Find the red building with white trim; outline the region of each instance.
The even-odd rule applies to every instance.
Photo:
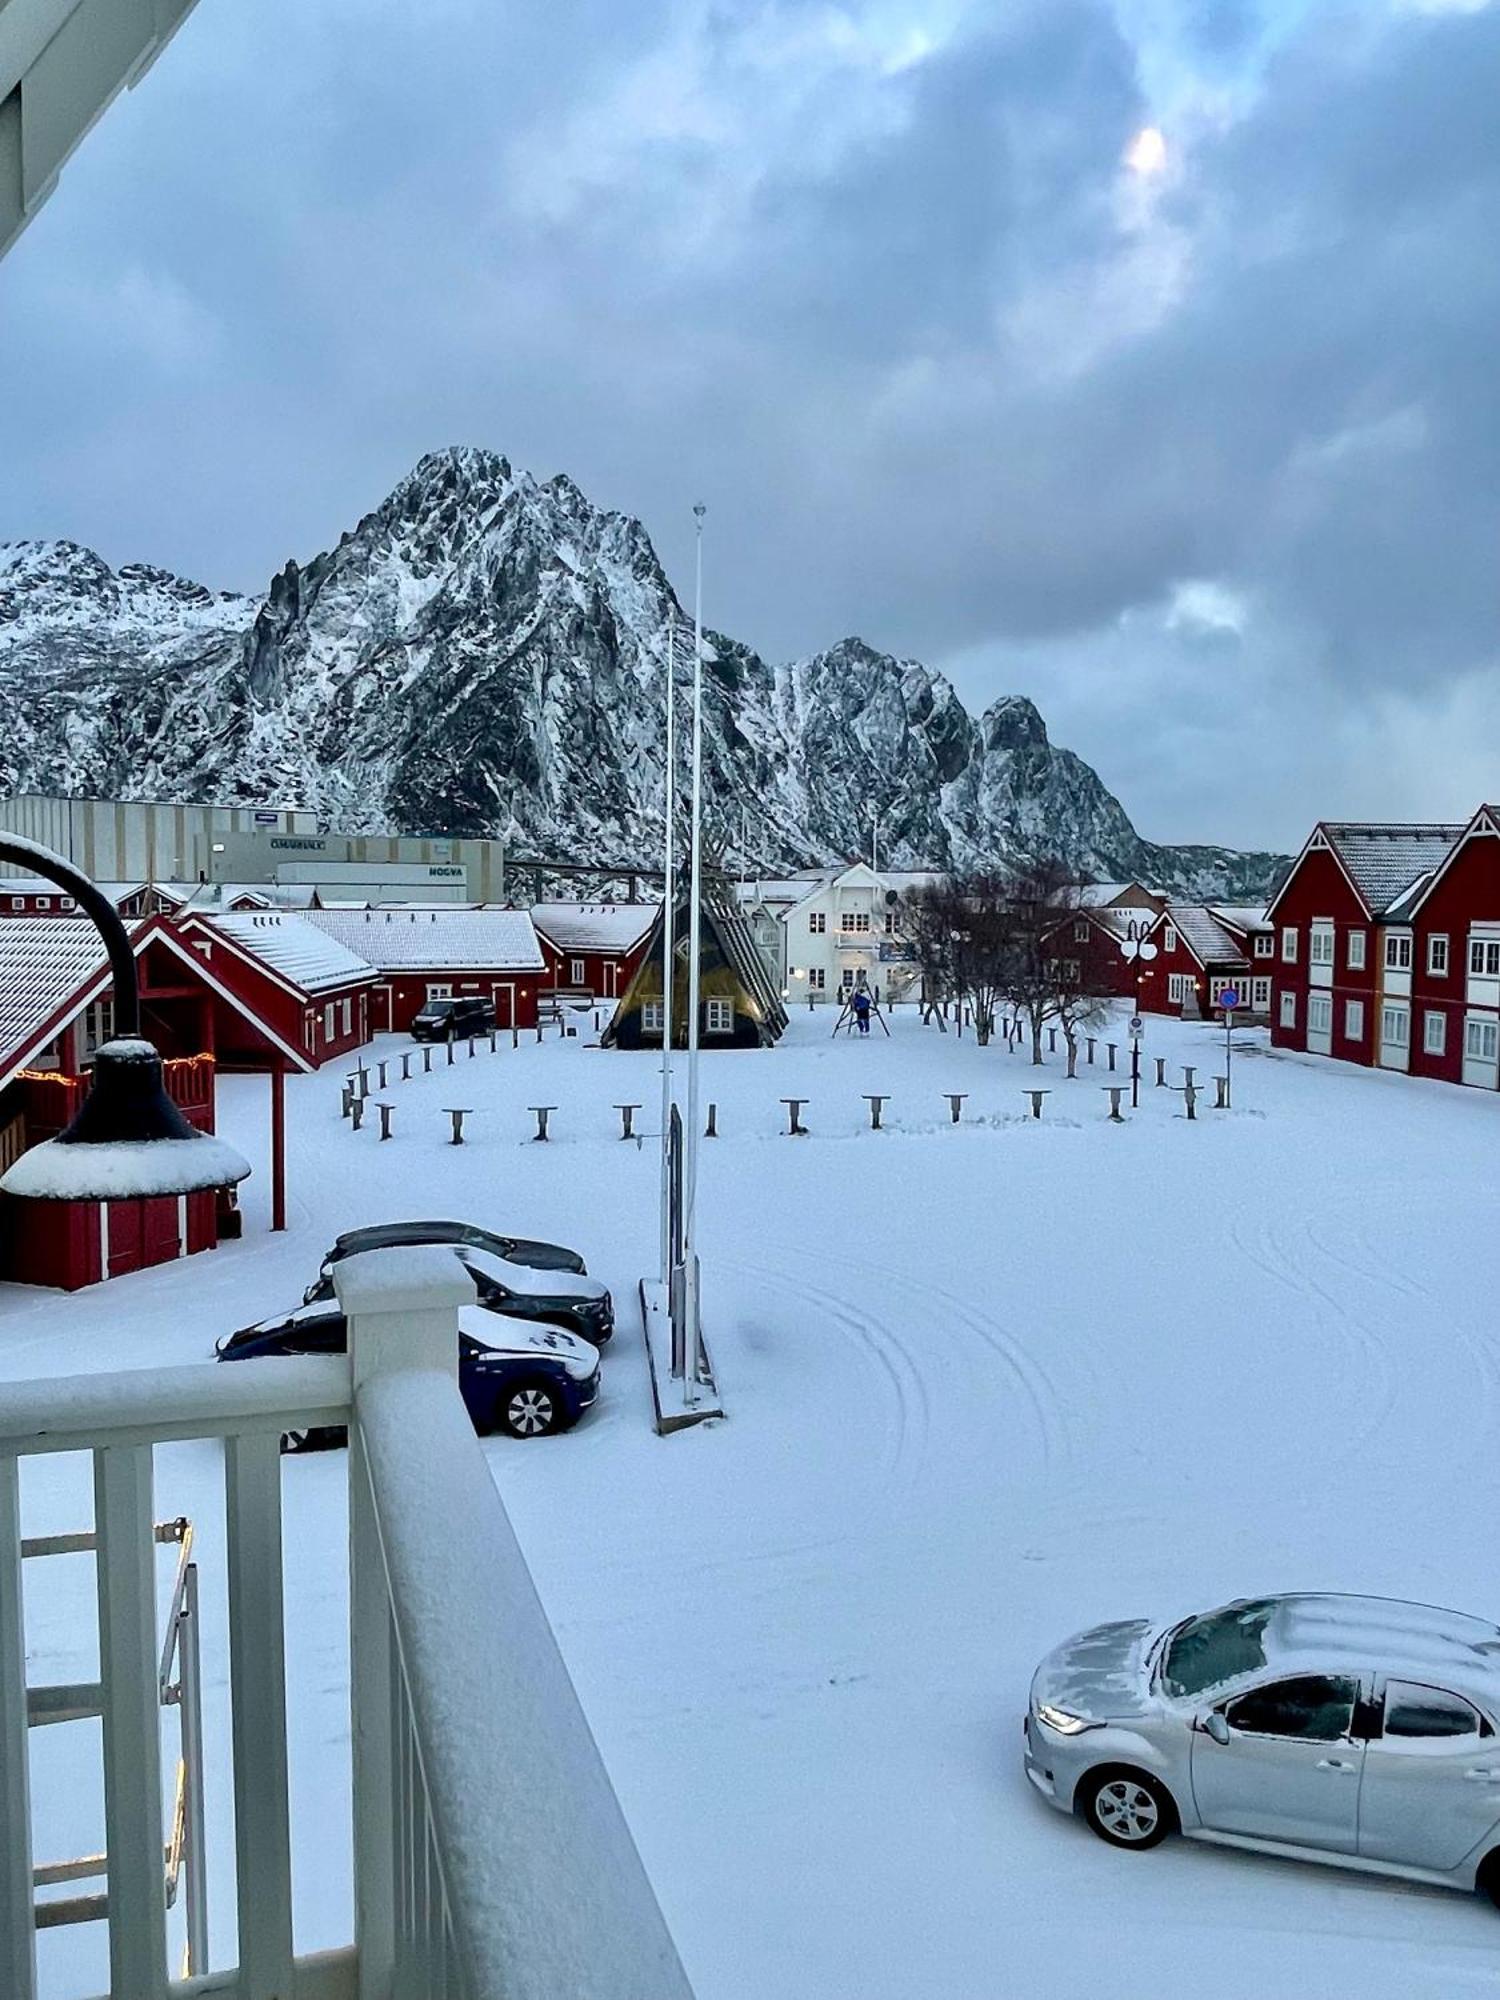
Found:
[[[548,962],[548,984],[553,998],[613,1001],[622,995],[644,955],[646,942],[660,905],[652,904],[612,904],[558,902],[534,905],[530,914]]]
[[[370,963],[319,930],[308,915],[267,911],[185,916],[178,926],[180,933],[218,977],[260,1017],[270,1022],[298,1068],[318,1068],[370,1041],[377,974]]]
[[[428,999],[482,997],[493,1005],[498,1027],[535,1027],[539,995],[548,982],[548,962],[528,912],[491,906],[401,905],[362,910],[310,910],[301,920],[374,969],[370,998],[372,1030],[404,1033]]]
[[[1156,947],[1156,957],[1138,966],[1138,1005],[1141,1011],[1211,1019],[1224,989],[1231,988],[1239,995],[1240,1010],[1247,1016],[1269,1015],[1273,993],[1271,932],[1260,911],[1217,906],[1170,903],[1146,935]]]

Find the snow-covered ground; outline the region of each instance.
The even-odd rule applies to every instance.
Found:
[[[1147,1087],[1131,1124],[1106,1123],[1103,1061],[1069,1085],[1054,1059],[1044,1121],[1024,1117],[1027,1058],[896,1018],[892,1039],[833,1042],[823,1013],[798,1016],[780,1049],[704,1058],[723,1136],[703,1148],[700,1214],[708,1328],[730,1420],[662,1441],[652,1435],[633,1284],[656,1251],[657,1154],[619,1141],[615,1103],[635,1098],[655,1127],[656,1062],[549,1038],[397,1086],[394,1141],[339,1123],[337,1071],[291,1087],[291,1229],[267,1235],[265,1081],[226,1081],[221,1129],[257,1163],[241,1244],[73,1298],[0,1288],[0,1375],[16,1376],[204,1357],[221,1331],[296,1302],[337,1229],[401,1215],[453,1213],[574,1244],[616,1293],[621,1320],[599,1407],[567,1438],[486,1447],[602,1749],[702,2000],[1067,2000],[1097,1990],[1441,2000],[1500,1987],[1500,1917],[1477,1900],[1173,1842],[1149,1856],[1118,1855],[1032,1797],[1020,1769],[1020,1717],[1036,1657],[1067,1632],[1105,1617],[1198,1608],[1241,1593],[1314,1587],[1408,1595],[1496,1616],[1500,1099],[1266,1052],[1260,1036],[1237,1037],[1235,1111],[1184,1120],[1180,1097]],[[299,1947],[348,1936],[342,1454],[286,1463]],[[210,1745],[224,1740],[217,1451],[206,1444],[158,1451],[158,1511],[196,1516],[207,1589]],[[100,1839],[87,1727],[37,1731],[34,1766],[42,1853],[77,1851]],[[88,1672],[87,1558],[28,1565],[34,1680]],[[83,1466],[31,1462],[24,1487],[33,1532],[88,1519]],[[98,1931],[42,1936],[54,1993],[102,1988]],[[215,1945],[232,1950],[229,1806],[219,1783],[210,1797]],[[1220,1033],[1151,1020],[1146,1049],[1218,1070]],[[452,1103],[479,1107],[462,1151],[443,1144]],[[807,1095],[808,1139],[787,1139],[781,1097]],[[526,1144],[532,1103],[554,1104],[551,1145]],[[870,1133],[861,1092],[888,1091],[885,1132]],[[945,1090],[968,1091],[963,1125],[949,1125]]]

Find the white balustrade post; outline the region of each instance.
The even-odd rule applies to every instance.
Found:
[[[378,1512],[358,1419],[358,1392],[372,1377],[406,1369],[457,1373],[459,1307],[474,1303],[475,1284],[449,1248],[423,1246],[366,1252],[341,1261],[334,1269],[334,1287],[347,1321],[355,1408],[350,1428],[351,1713],[354,1823],[355,1928],[359,1970],[359,2000],[391,2000],[396,1974],[396,1761],[392,1727],[394,1635]]]
[[[36,1976],[29,1785],[29,1762],[18,1465],[13,1456],[0,1457],[0,1991],[15,2000],[35,2000]]]

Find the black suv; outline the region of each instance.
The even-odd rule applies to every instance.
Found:
[[[416,1042],[440,1042],[491,1033],[496,1025],[493,1004],[478,996],[428,1000],[412,1019],[411,1034]]]

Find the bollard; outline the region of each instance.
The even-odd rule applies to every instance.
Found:
[[[809,988],[808,997],[808,1010],[811,1014],[814,1008],[814,999],[812,990]]]
[[[493,1053],[497,1051],[497,1030],[493,1027],[488,1033],[488,1039],[490,1052]]]
[[[957,1125],[960,1121],[962,1104],[965,1100],[967,1093],[944,1093],[950,1105],[951,1117],[951,1122]]]
[[[465,1116],[470,1114],[471,1107],[444,1107],[452,1122],[452,1145],[460,1145],[464,1143],[463,1132],[463,1123]]]
[[[1057,1030],[1055,1026],[1049,1026],[1048,1031],[1048,1053],[1056,1053],[1056,1042]]]
[[[616,1104],[613,1108],[620,1112],[622,1120],[621,1140],[629,1140],[634,1137],[633,1124],[634,1112],[642,1107],[638,1104]]]
[[[472,1060],[475,1054],[475,1039],[472,1034],[467,1038],[468,1058]]]
[[[341,1118],[346,1119],[350,1117],[352,1104],[354,1100],[354,1092],[352,1084],[346,1082],[342,1087],[341,1098]]]
[[[547,1142],[549,1138],[548,1125],[549,1113],[558,1107],[552,1106],[529,1106],[537,1117],[538,1127],[532,1142]]]
[[[1125,1122],[1121,1112],[1121,1101],[1125,1093],[1126,1085],[1107,1085],[1102,1087],[1110,1097],[1109,1122]]]
[[[445,1041],[447,1066],[453,1066],[455,1060],[453,1039],[450,1035]]]
[[[1156,1065],[1155,1087],[1167,1087],[1166,1070],[1167,1057],[1158,1055],[1154,1058]]]
[[[519,1039],[518,1028],[513,1022],[511,1031],[512,1035],[512,1045],[513,1049],[517,1048]]]
[[[707,1120],[704,1137],[710,1138],[718,1136],[716,1121],[717,1106],[715,1102],[710,1102],[707,1109]]]
[[[401,1054],[402,1074],[401,1081],[410,1080],[410,1050]]]
[[[356,1072],[359,1084],[359,1094],[362,1100],[369,1097],[370,1091],[369,1074],[367,1069],[362,1063]]]
[[[536,1042],[540,1045],[543,1040],[543,1027],[539,1018],[536,1027]]]
[[[422,1048],[423,1064],[423,1074],[430,1074],[432,1050],[430,1044],[424,1044]]]
[[[804,1105],[811,1100],[803,1098],[784,1098],[780,1100],[788,1109],[789,1117],[788,1136],[807,1136],[807,1128],[801,1122],[801,1111]]]
[[[1180,1094],[1184,1095],[1186,1116],[1189,1121],[1195,1121],[1196,1114],[1195,1109],[1198,1092],[1195,1086],[1190,1083],[1180,1087]]]
[[[383,1141],[387,1140],[392,1136],[391,1129],[391,1116],[394,1107],[388,1102],[377,1100],[376,1107],[380,1115],[380,1128],[379,1139]]]
[[[1095,1058],[1096,1036],[1086,1036],[1086,1043],[1087,1051],[1086,1060],[1089,1065],[1093,1065]]]
[[[347,1073],[346,1078],[345,1089],[350,1103],[359,1093],[358,1080],[359,1074],[358,1070]],[[343,1115],[348,1115],[347,1106]]]
[[[378,1079],[377,1088],[387,1088],[387,1077],[388,1059],[379,1059],[377,1063]]]
[[[1215,1108],[1221,1110],[1231,1108],[1229,1094],[1229,1078],[1224,1075],[1216,1075],[1214,1079],[1216,1090]]]
[[[1030,1100],[1031,1110],[1031,1117],[1035,1120],[1040,1121],[1042,1117],[1042,1100],[1051,1092],[1045,1088],[1027,1088],[1022,1093]]]
[[[1107,1067],[1110,1072],[1114,1072],[1116,1068],[1117,1045],[1111,1042],[1106,1044],[1107,1055],[1108,1059]]]
[[[364,1106],[364,1099],[356,1096],[352,1101],[351,1110],[352,1130],[357,1131],[361,1129]]]
[[[888,1095],[862,1094],[865,1100],[870,1107],[870,1123],[872,1131],[882,1129],[881,1117],[883,1105],[888,1099]]]
[[[1183,1071],[1185,1087],[1192,1089],[1196,1087],[1195,1082],[1196,1066],[1183,1066]]]

